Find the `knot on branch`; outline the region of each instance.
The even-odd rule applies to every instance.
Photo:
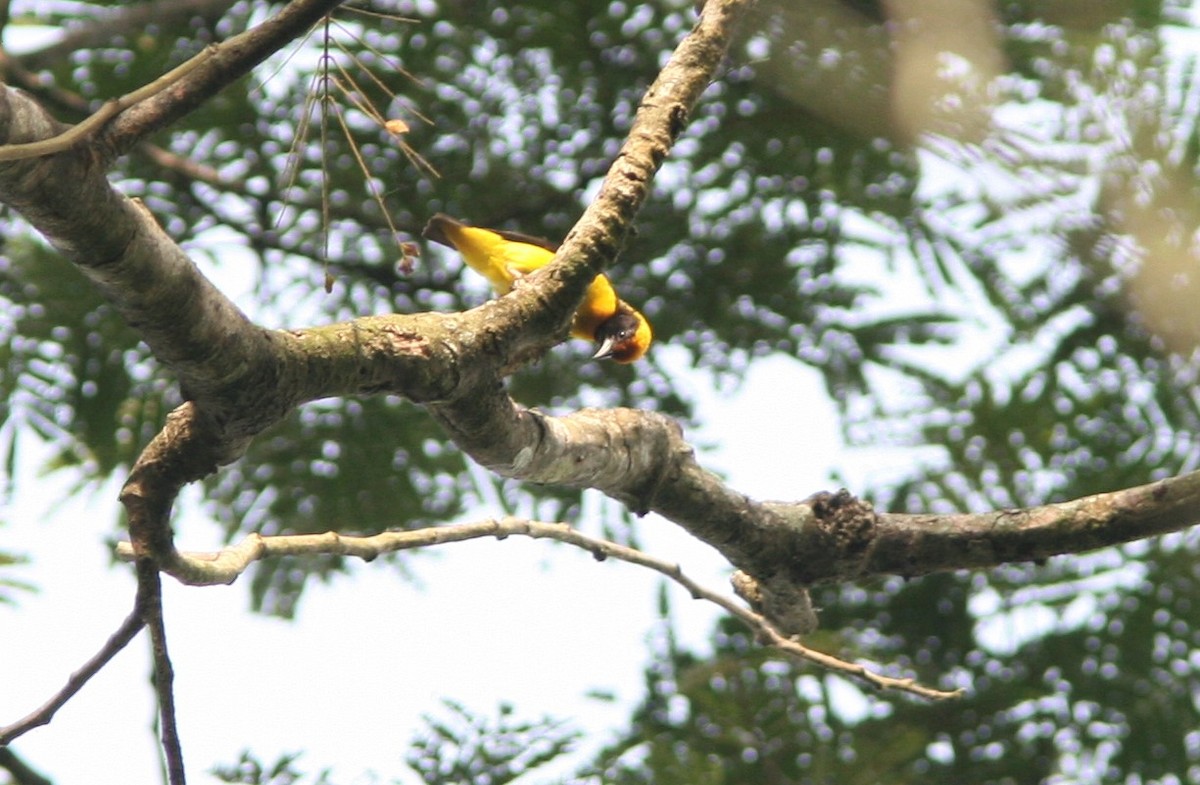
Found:
[[[872,504],[856,497],[844,488],[834,492],[823,491],[814,494],[803,502],[811,509],[811,517],[805,532],[806,552],[811,556],[796,566],[796,578],[802,583],[809,584],[821,581],[851,579],[859,570],[859,566],[875,539],[878,520]],[[821,559],[810,558],[814,554],[821,554]]]
[[[836,492],[818,492],[799,505],[768,503],[764,506],[787,522],[784,526],[773,528],[774,535],[746,564],[751,572],[740,570],[731,579],[735,592],[783,633],[790,636],[806,634],[816,629],[817,619],[808,590],[811,584],[852,579],[861,573],[863,563],[877,535],[877,515],[870,504],[842,489]]]

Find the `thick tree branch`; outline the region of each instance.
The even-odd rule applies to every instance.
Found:
[[[744,573],[737,592],[763,610],[766,620],[726,599],[721,606],[751,624],[771,644],[813,660],[813,654],[786,637],[812,627],[804,586],[889,573],[908,575],[1042,558],[1150,536],[1192,525],[1200,513],[1200,474],[1043,508],[975,516],[881,516],[846,493],[825,494],[797,503],[758,503],[728,487],[699,465],[675,422],[653,412],[585,410],[558,418],[518,407],[501,387],[504,372],[543,353],[565,327],[591,277],[612,263],[658,168],[729,46],[734,21],[751,0],[708,0],[702,16],[645,96],[629,136],[597,197],[564,243],[555,261],[511,295],[464,314],[365,317],[350,323],[295,331],[270,331],[254,325],[210,284],[145,211],[110,189],[103,166],[115,155],[198,105],[320,18],[337,3],[296,0],[270,21],[218,47],[153,95],[123,111],[83,148],[0,166],[0,199],[18,209],[97,285],[163,361],[178,373],[188,402],[174,413],[132,470],[121,497],[130,516],[131,552],[139,561],[139,593],[157,592],[157,568],[188,577],[228,568],[221,555],[211,566],[176,553],[167,519],[178,489],[241,454],[247,441],[302,402],[329,395],[395,392],[427,406],[454,441],[483,465],[505,476],[549,484],[597,488],[640,512],[657,511],[717,549]],[[0,96],[0,141],[15,143],[47,139],[63,129],[25,97],[11,90]],[[158,609],[144,616],[153,625],[164,735],[173,781],[184,774],[171,706],[170,666]],[[332,535],[334,548],[355,547],[347,539]],[[253,559],[272,548],[253,540]]]
[[[502,475],[531,482],[597,488],[640,513],[655,511],[719,550],[734,565],[755,578],[769,595],[788,587],[853,580],[888,574],[911,576],[956,569],[994,567],[1011,561],[1031,561],[1133,541],[1200,524],[1200,472],[1137,487],[1046,506],[969,515],[920,515],[880,514],[848,493],[818,494],[803,502],[757,502],[735,491],[697,463],[676,422],[658,413],[626,409],[588,410],[557,417],[516,407],[499,389],[471,410],[461,402],[440,404],[430,408],[477,461]]]
[[[611,266],[622,247],[638,210],[647,197],[655,175],[690,118],[693,107],[718,72],[730,45],[738,21],[754,4],[756,0],[707,0],[695,27],[679,44],[642,99],[631,128],[615,160],[606,175],[596,196],[558,249],[556,260],[533,277],[548,276],[554,283],[539,288],[539,294],[552,314],[565,314],[559,320],[559,333],[565,332],[568,320],[594,276]]]
[[[1015,561],[1040,561],[1055,555],[1077,553],[1179,531],[1200,524],[1200,471],[1143,485],[1043,506],[968,515],[880,515],[877,531],[861,562],[865,574],[898,574],[908,576],[955,569],[984,568]],[[831,575],[820,580],[836,580],[838,576]]]

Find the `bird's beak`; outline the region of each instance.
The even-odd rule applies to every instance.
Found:
[[[605,359],[611,356],[616,344],[616,339],[613,335],[605,338],[593,356],[593,359]]]

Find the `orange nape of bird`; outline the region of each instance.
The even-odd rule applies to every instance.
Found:
[[[556,247],[545,240],[513,232],[474,227],[439,212],[431,218],[423,231],[424,238],[457,250],[470,267],[485,277],[498,295],[508,294],[516,280],[547,264],[554,258]],[[571,333],[574,337],[595,342],[598,346],[594,359],[610,358],[619,363],[632,363],[644,355],[652,340],[652,330],[646,318],[637,310],[620,299],[606,276],[599,274],[590,285],[573,319]]]

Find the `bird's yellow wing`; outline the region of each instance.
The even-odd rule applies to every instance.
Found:
[[[499,296],[510,292],[515,280],[549,263],[555,255],[555,247],[545,240],[517,233],[471,226],[439,212],[430,219],[423,233],[426,238],[456,249],[470,267],[485,277]],[[571,333],[574,337],[599,343],[601,347],[596,356],[609,357],[621,363],[633,362],[644,354],[652,339],[649,323],[637,310],[620,300],[607,277],[599,274],[590,285],[572,323]]]
[[[471,226],[440,213],[431,218],[423,234],[428,238],[456,249],[468,265],[487,279],[496,293],[502,295],[511,291],[514,280],[547,264],[553,259],[554,249],[536,238]]]

